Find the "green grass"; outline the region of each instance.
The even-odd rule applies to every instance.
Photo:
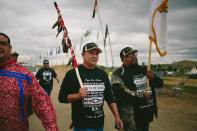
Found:
[[[177,77],[184,77],[186,75],[182,72],[176,72],[175,75]]]
[[[185,92],[197,95],[197,87],[189,86],[184,86],[183,88],[184,92]],[[170,89],[176,85],[169,85],[165,84],[164,87],[165,89],[170,90],[172,90]]]
[[[166,78],[162,77],[163,80],[166,81],[164,80],[169,81],[175,81],[173,79],[169,79],[165,77]]]
[[[197,87],[191,87],[188,86],[183,88],[184,90],[184,92],[188,92],[193,94],[197,94]]]

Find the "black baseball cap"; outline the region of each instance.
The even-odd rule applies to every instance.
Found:
[[[95,49],[100,53],[102,53],[102,51],[95,43],[91,42],[92,43],[86,43],[88,44],[84,45],[82,52],[91,51],[89,50]]]
[[[122,58],[129,54],[130,53],[134,53],[138,52],[138,50],[134,50],[130,47],[126,47],[122,49],[120,53],[120,58]]]
[[[19,54],[15,51],[14,50],[11,54],[11,56],[19,56]]]

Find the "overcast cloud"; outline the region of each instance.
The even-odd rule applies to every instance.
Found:
[[[10,36],[13,49],[20,53],[19,61],[30,60],[31,56],[35,63],[42,62],[39,59],[40,54],[46,54],[51,48],[54,49],[61,45],[62,33],[56,38],[56,29],[52,30],[51,28],[57,19],[57,13],[52,0],[0,0],[0,32],[4,32]],[[108,24],[115,66],[120,66],[121,64],[119,53],[123,47],[129,46],[139,51],[138,56],[139,63],[147,63],[148,59],[149,39],[148,40],[149,22],[149,0],[98,0],[98,5],[103,31],[105,31],[105,25]],[[160,57],[153,44],[152,52],[151,63],[155,64],[162,63],[171,63],[175,61],[186,60],[192,60],[197,61],[197,0],[169,0],[168,25],[168,38],[167,55],[163,57]],[[71,40],[76,47],[75,50],[77,60],[80,64],[82,62],[80,46],[81,38],[82,34],[88,29],[92,28],[92,35],[85,39],[83,45],[90,41],[96,42],[96,35],[99,29],[100,34],[98,44],[104,52],[102,32],[99,23],[99,17],[97,12],[95,20],[91,18],[94,4],[94,0],[57,0],[60,9]],[[49,59],[53,64],[58,63],[58,64],[67,63],[68,59],[65,54],[62,53],[57,55],[49,56]],[[108,62],[109,67],[112,64],[109,44],[107,39],[107,45],[106,49]],[[102,53],[98,63],[106,66],[104,53]]]

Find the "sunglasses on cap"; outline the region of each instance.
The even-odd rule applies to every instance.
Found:
[[[129,58],[135,56],[137,56],[137,53],[131,53],[127,55],[126,55],[123,57],[121,58]]]

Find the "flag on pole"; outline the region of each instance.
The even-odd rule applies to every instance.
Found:
[[[95,16],[97,5],[97,0],[95,0],[95,2],[93,12],[92,18],[96,17]]]
[[[156,47],[157,50],[161,57],[166,55],[167,53],[167,49],[166,51],[167,45],[167,26],[168,22],[167,22],[168,4],[168,0],[151,0],[151,11],[150,24],[149,39],[155,43]]]
[[[104,46],[106,46],[106,41],[108,33],[108,25],[106,23],[106,27],[104,40]]]
[[[92,27],[89,28],[91,29],[86,30],[82,35],[81,40],[81,44],[84,42],[88,41],[90,37],[92,34]]]
[[[90,35],[91,34],[91,30],[87,30],[84,35],[84,37],[86,37]]]
[[[51,48],[50,52],[49,53],[51,57],[53,54],[53,49]]]
[[[55,50],[56,52],[56,56],[58,53],[58,48],[56,48]]]
[[[60,49],[61,51],[60,46],[60,44],[58,47],[57,53],[60,54]]]

